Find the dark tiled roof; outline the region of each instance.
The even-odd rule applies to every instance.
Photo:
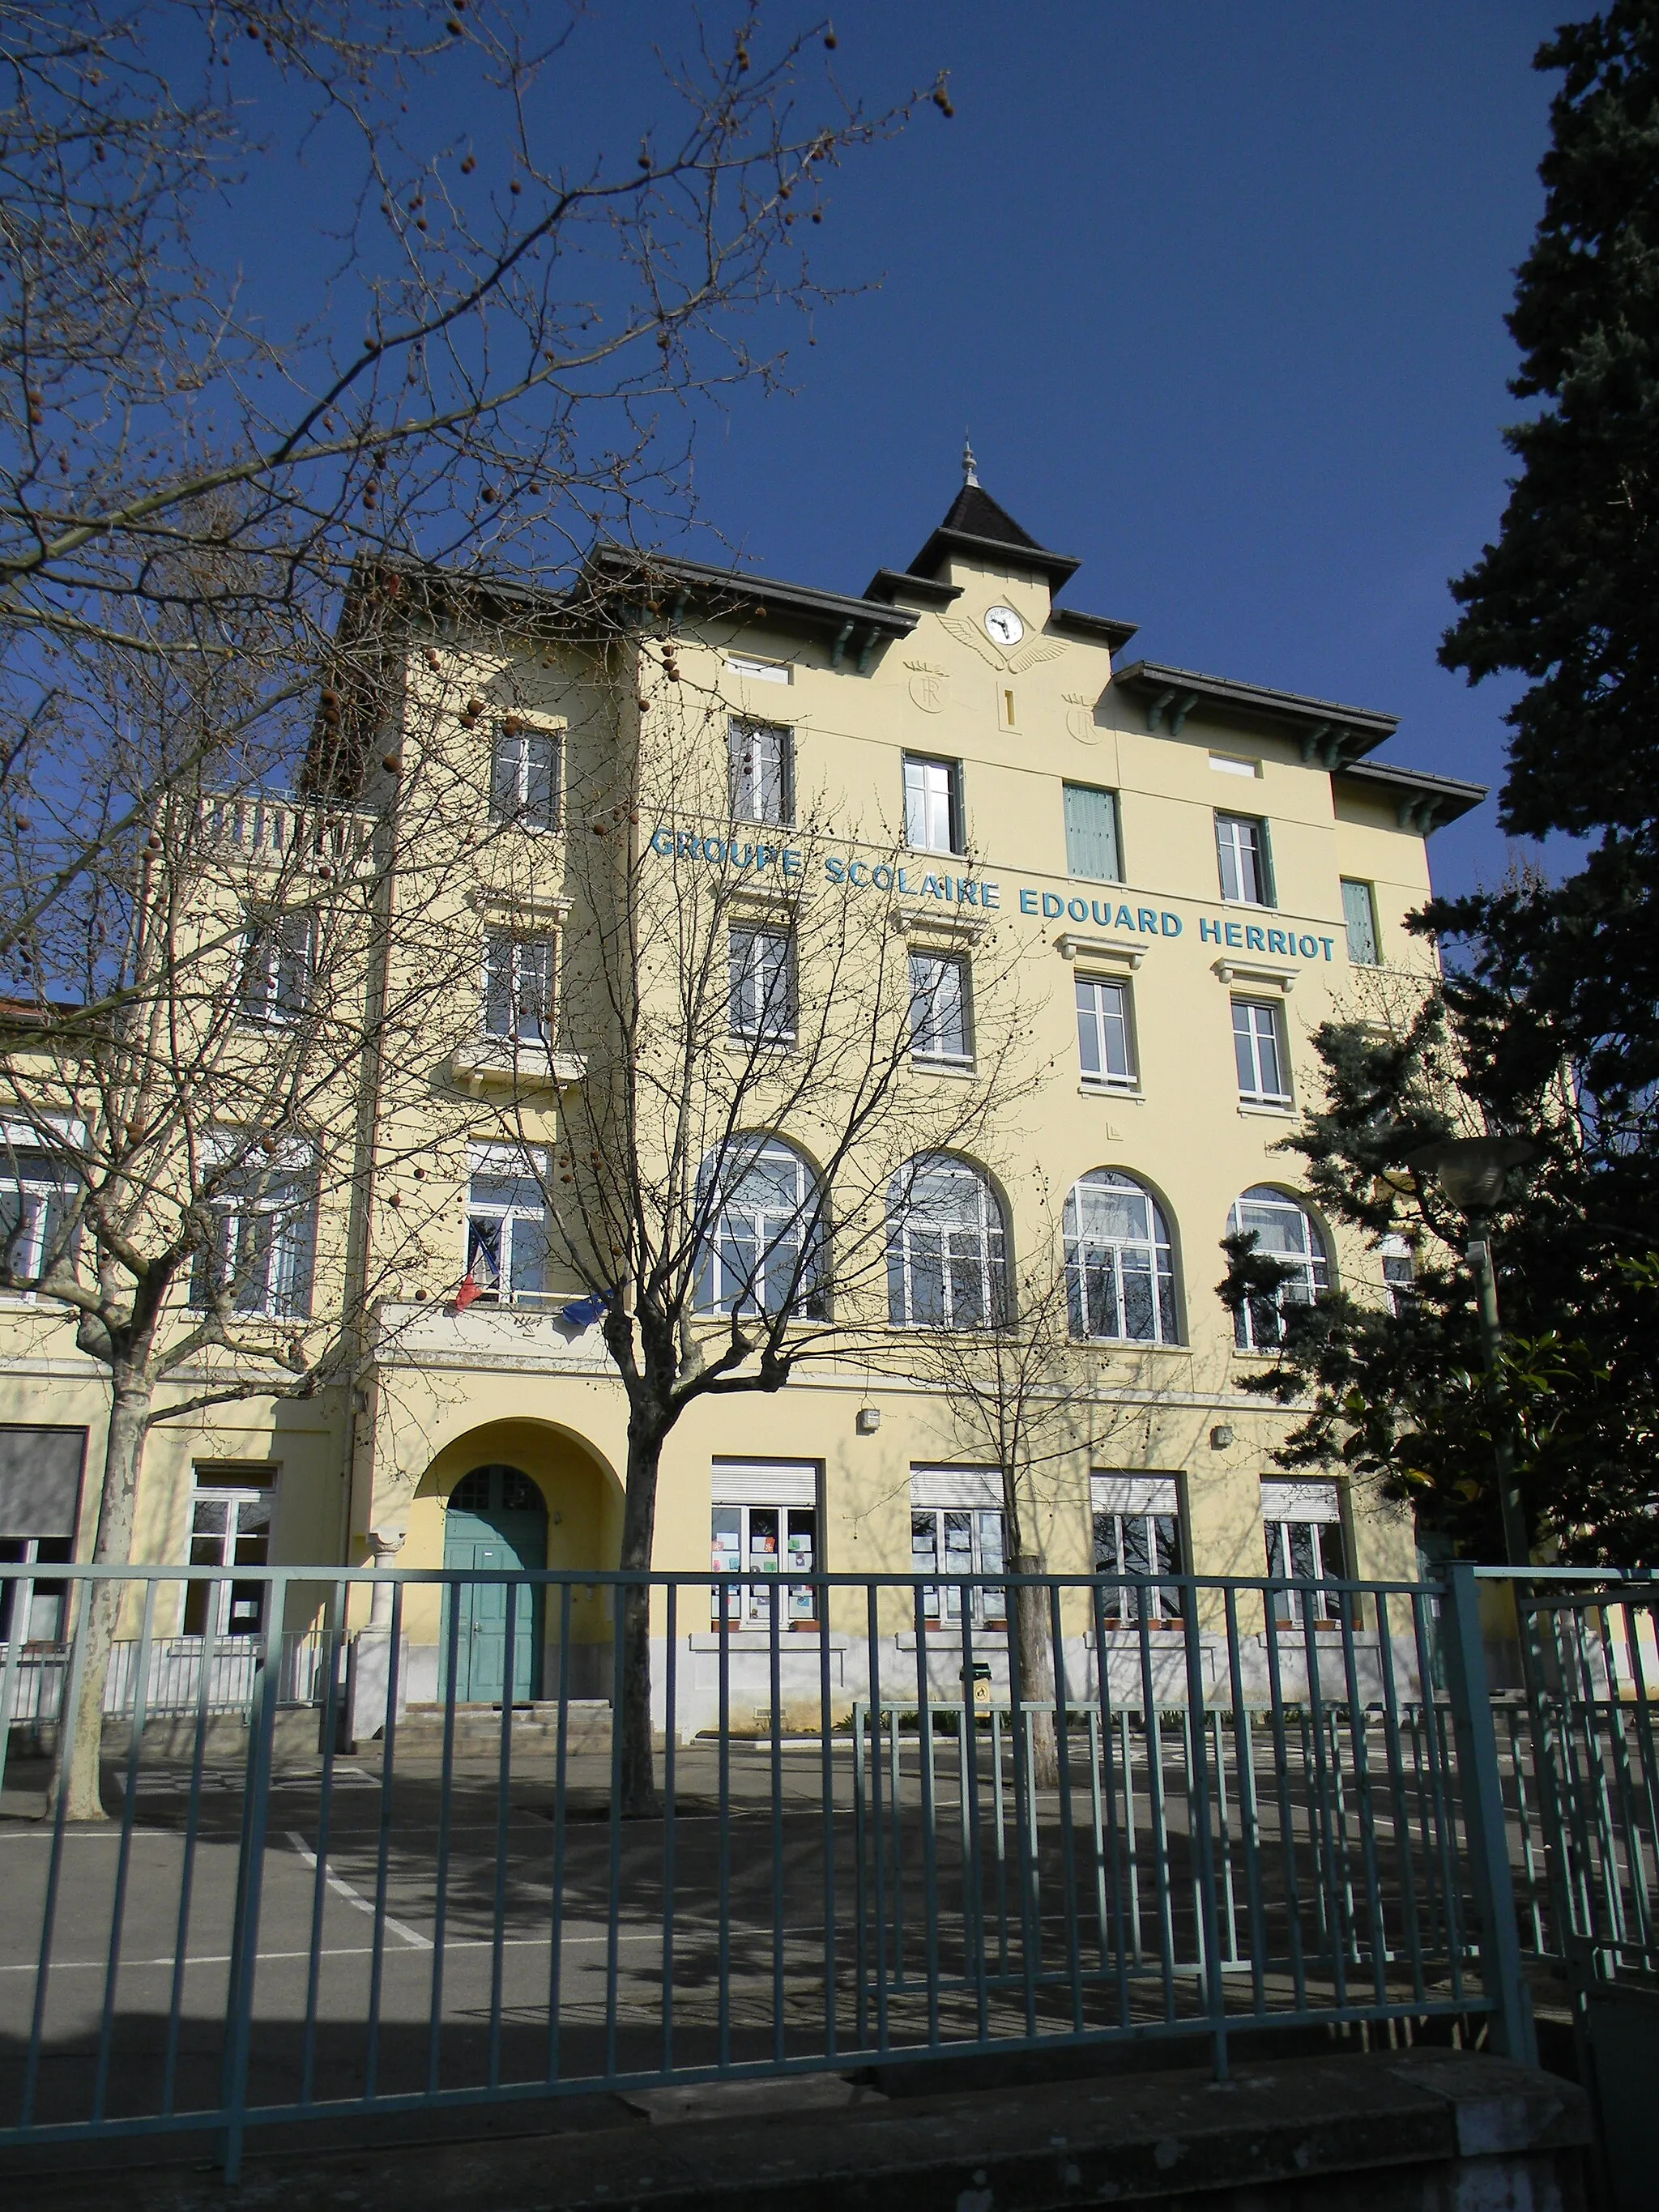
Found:
[[[953,551],[1014,570],[1026,570],[1046,577],[1052,589],[1058,589],[1081,565],[1075,558],[1046,550],[975,483],[962,487],[940,525],[909,565],[911,574],[933,578]]]
[[[1036,540],[977,484],[964,484],[939,526],[941,530],[958,532],[987,540],[1036,550],[1042,550]]]

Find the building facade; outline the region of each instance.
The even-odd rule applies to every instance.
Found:
[[[1006,1563],[1001,1473],[921,1344],[984,1328],[1051,1261],[1067,1335],[1089,1359],[1071,1434],[1032,1476],[1026,1537],[1052,1570],[1101,1578],[1110,1636],[1139,1666],[1139,1607],[1112,1580],[1123,1573],[1408,1577],[1415,1567],[1410,1516],[1337,1480],[1284,1478],[1272,1455],[1296,1415],[1240,1389],[1273,1354],[1278,1308],[1227,1311],[1216,1295],[1224,1235],[1251,1231],[1292,1270],[1283,1298],[1343,1283],[1382,1299],[1404,1295],[1411,1255],[1340,1237],[1303,1195],[1284,1140],[1317,1091],[1311,1032],[1330,1018],[1399,1020],[1432,975],[1432,951],[1404,925],[1430,892],[1426,837],[1480,799],[1478,788],[1371,760],[1393,718],[1134,658],[1132,626],[1059,602],[1078,564],[1041,546],[970,478],[921,554],[854,596],[601,552],[588,576],[631,611],[599,662],[533,594],[422,592],[365,759],[313,766],[313,782],[369,826],[398,806],[421,750],[454,767],[448,826],[404,866],[447,888],[445,929],[471,948],[472,1002],[405,1047],[396,1100],[365,1072],[358,1170],[263,1238],[246,1311],[269,1316],[356,1277],[365,1310],[351,1375],[301,1400],[253,1395],[156,1428],[146,1456],[133,1555],[158,1562],[612,1567],[620,1546],[629,1409],[605,1345],[594,1267],[572,1268],[557,1218],[574,1100],[604,1081],[605,948],[629,919],[604,911],[592,856],[607,827],[653,903],[649,944],[631,952],[643,1002],[672,1001],[675,917],[713,884],[724,1018],[701,1042],[739,1114],[749,1164],[699,1260],[695,1304],[716,1337],[764,1287],[825,1145],[742,1085],[760,1050],[787,1093],[817,994],[860,988],[860,949],[897,945],[907,986],[904,1079],[924,1170],[893,1201],[882,1249],[824,1265],[860,1324],[771,1392],[702,1398],[665,1444],[653,1563],[689,1573],[737,1566],[778,1579],[731,1595],[726,1638],[749,1671],[738,1717],[763,1700],[774,1604],[787,1634],[785,1692],[816,1700],[823,1638],[840,1698],[868,1683],[863,1619],[817,1619],[805,1571],[994,1573]],[[93,1530],[107,1390],[47,1300],[0,1304],[0,1545],[40,1565],[86,1553]],[[563,1608],[524,1618],[513,1650],[481,1611],[458,1638],[463,1698],[605,1693],[611,1633],[609,1589],[578,1583]],[[718,1638],[708,1599],[675,1622],[683,1725],[711,1717]],[[438,1595],[408,1599],[409,1695],[435,1695],[442,1662]],[[12,1206],[28,1237],[55,1200],[21,1123],[9,1132]],[[303,987],[304,945],[265,936],[255,993],[261,1021]],[[925,1591],[921,1619],[949,1682],[960,1647],[953,1593]],[[652,789],[637,766],[665,717],[674,725],[678,781]],[[1183,1666],[1175,1593],[1146,1601],[1173,1680]],[[915,1620],[884,1614],[889,1662],[915,1668]],[[20,1633],[51,1638],[57,1598],[43,1577]],[[991,1655],[1005,1631],[995,1586],[970,1599]],[[258,1595],[230,1592],[223,1633],[258,1626]],[[1098,1638],[1079,1612],[1075,1664],[1086,1672]]]

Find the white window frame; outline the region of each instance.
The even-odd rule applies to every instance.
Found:
[[[965,823],[961,762],[954,759],[907,752],[903,757],[905,843],[910,850],[960,856],[965,852]]]
[[[969,1069],[975,1064],[970,963],[964,955],[912,950],[908,955],[910,988],[908,1016],[911,1057],[917,1063]],[[940,990],[947,973],[954,976],[954,993]]]
[[[277,909],[249,914],[244,933],[237,1006],[238,1021],[257,1028],[288,1028],[307,1014],[315,967],[315,915],[308,909]]]
[[[264,1482],[236,1481],[231,1470],[210,1472],[192,1482],[186,1549],[187,1564],[222,1567],[233,1573],[237,1565],[269,1568],[277,1502],[277,1478],[274,1468]],[[251,1596],[229,1577],[221,1583],[186,1584],[181,1612],[182,1632],[186,1637],[204,1634],[208,1600],[215,1601],[215,1638],[254,1637],[262,1632],[270,1588],[261,1581]],[[239,1561],[234,1555],[240,1545],[252,1537],[242,1529],[243,1515],[252,1508],[264,1509],[264,1556],[257,1561]],[[199,1508],[223,1506],[227,1527],[220,1531],[198,1529]],[[221,1555],[215,1560],[199,1555],[210,1546],[216,1546]]]
[[[1348,1548],[1338,1486],[1328,1483],[1267,1480],[1261,1483],[1261,1514],[1268,1577],[1297,1578],[1320,1583],[1349,1577]],[[1271,1593],[1273,1620],[1279,1627],[1304,1628],[1310,1613],[1316,1628],[1340,1628],[1344,1617],[1344,1595],[1317,1589],[1310,1596],[1291,1589]]]
[[[1283,1007],[1277,1002],[1238,994],[1231,1000],[1236,1073],[1241,1103],[1289,1109],[1293,1103]],[[1264,1034],[1270,1040],[1277,1067],[1278,1085],[1269,1085],[1263,1049]]]
[[[823,1224],[814,1222],[817,1194],[817,1178],[805,1157],[781,1138],[735,1139],[728,1151],[730,1178],[717,1193],[711,1188],[721,1169],[719,1155],[705,1161],[698,1178],[700,1212],[714,1196],[694,1285],[694,1310],[701,1315],[721,1316],[781,1312],[784,1302],[770,1303],[769,1279],[774,1258],[784,1279],[798,1280],[793,1311],[804,1318],[821,1318],[825,1311]],[[787,1163],[795,1174],[795,1200],[788,1210],[744,1200],[756,1169],[776,1170]],[[811,1231],[814,1248],[797,1270],[797,1256],[807,1231]]]
[[[1398,1317],[1405,1303],[1413,1296],[1416,1274],[1416,1255],[1409,1239],[1397,1233],[1386,1234],[1377,1246],[1381,1258],[1385,1296],[1390,1311]]]
[[[54,1200],[74,1203],[78,1183],[70,1168],[56,1165],[36,1136],[27,1141],[0,1143],[0,1206],[8,1209],[15,1201],[21,1226],[16,1242],[11,1248],[10,1273],[23,1287],[0,1291],[0,1296],[33,1304],[39,1298],[38,1285],[46,1249],[48,1228]],[[26,1163],[39,1159],[44,1171],[33,1174]]]
[[[733,1043],[787,1046],[793,1043],[798,1034],[794,938],[791,929],[761,923],[732,926],[728,936],[729,1034]],[[765,963],[757,956],[762,944],[773,949]]]
[[[1266,818],[1243,816],[1217,810],[1214,816],[1220,895],[1224,902],[1273,908],[1275,904],[1267,824]],[[1255,895],[1246,889],[1247,876],[1255,879]],[[1234,888],[1229,889],[1230,867]]]
[[[998,1197],[982,1170],[948,1154],[924,1155],[907,1164],[890,1186],[887,1249],[890,1319],[893,1326],[910,1328],[980,1328],[995,1325],[1006,1313],[1008,1297],[1006,1224]],[[915,1190],[934,1175],[969,1188],[973,1191],[972,1219],[931,1221],[917,1213]],[[923,1251],[936,1249],[941,1310],[936,1315],[917,1312],[916,1284]],[[959,1319],[959,1278],[974,1279],[980,1311],[972,1320]]]
[[[556,934],[521,935],[510,930],[491,929],[485,932],[480,998],[480,1036],[489,1042],[551,1046],[555,1032],[557,940]],[[506,1003],[510,1011],[506,1028],[492,1024],[492,1000],[501,999],[499,986],[503,963],[506,969]]]
[[[1080,1074],[1083,1084],[1092,1090],[1137,1091],[1139,1085],[1131,988],[1127,981],[1079,972],[1074,980]],[[1121,1033],[1121,1071],[1109,1067],[1111,1030],[1115,1021]],[[1097,1066],[1092,1070],[1089,1065],[1091,1047]]]
[[[1069,878],[1082,881],[1121,883],[1124,881],[1119,794],[1114,788],[1072,782],[1069,779],[1062,783],[1062,826],[1066,838],[1066,872]],[[1073,826],[1067,815],[1066,803],[1073,793],[1104,800],[1111,849],[1112,867],[1106,873],[1079,865],[1079,856],[1074,847]]]
[[[795,817],[795,733],[793,727],[734,715],[728,724],[729,799],[733,820],[781,828],[793,827]],[[769,748],[776,757],[770,762],[765,757]]]
[[[1080,1340],[1174,1344],[1180,1342],[1170,1232],[1157,1199],[1142,1183],[1119,1170],[1090,1170],[1071,1188],[1063,1213],[1063,1238],[1067,1280],[1067,1301],[1072,1334]],[[1085,1233],[1086,1202],[1079,1194],[1091,1189],[1127,1193],[1146,1206],[1150,1234],[1143,1237],[1102,1237]],[[1152,1333],[1130,1333],[1130,1283],[1139,1278],[1150,1291]],[[1109,1284],[1109,1316],[1118,1325],[1111,1330],[1095,1330],[1091,1325]]]
[[[781,1624],[786,1631],[814,1632],[820,1626],[813,1585],[787,1582],[788,1571],[808,1574],[819,1571],[821,1516],[817,1504],[726,1502],[717,1499],[711,1505],[711,1571],[716,1573],[741,1571],[778,1576],[785,1593]],[[770,1630],[773,1590],[764,1583],[752,1581],[711,1592],[711,1622],[718,1630],[723,1597],[726,1620],[732,1629]],[[725,1543],[722,1519],[737,1522],[736,1548]],[[768,1540],[762,1523],[771,1518],[771,1552],[756,1550],[757,1543]]]
[[[912,1477],[910,1572],[1000,1576],[1007,1571],[1005,1516],[1000,1504],[988,1503],[994,1482],[1000,1495],[1000,1478],[988,1474],[977,1484],[960,1481],[933,1485],[924,1473]],[[961,1632],[963,1590],[961,1587],[925,1583],[921,1589],[921,1616],[925,1632]],[[1005,1634],[1009,1624],[1006,1586],[994,1583],[970,1589],[969,1619],[974,1630]],[[914,1629],[914,1611],[903,1626]],[[939,1498],[940,1488],[956,1495]]]
[[[217,1226],[218,1260],[233,1294],[230,1310],[250,1319],[302,1320],[312,1316],[319,1210],[316,1156],[301,1144],[285,1145],[267,1161],[253,1157],[254,1148],[228,1142],[208,1148],[223,1158],[242,1153],[235,1171],[240,1178],[265,1186],[260,1193],[222,1189],[208,1201]],[[263,1273],[244,1271],[244,1235],[255,1249],[250,1224],[264,1218],[277,1223],[264,1248]],[[206,1254],[198,1254],[190,1291],[190,1304],[194,1310],[207,1311]]]
[[[548,1209],[544,1182],[546,1164],[542,1155],[512,1146],[479,1144],[471,1147],[465,1206],[465,1278],[477,1287],[477,1303],[504,1307],[539,1304],[547,1299]],[[538,1288],[518,1287],[514,1284],[515,1235],[519,1223],[533,1224],[539,1234],[543,1258],[542,1279]],[[537,1194],[536,1200],[499,1202],[474,1198],[474,1183],[487,1179],[510,1180],[530,1186]],[[479,1283],[476,1265],[481,1254],[494,1279]],[[493,1231],[494,1254],[488,1242]]]
[[[65,1640],[70,1583],[53,1578],[50,1569],[72,1562],[75,1540],[72,1536],[42,1535],[0,1538],[0,1565],[42,1567],[41,1577],[10,1577],[0,1588],[0,1653],[15,1639],[24,1648],[33,1644],[60,1648]],[[13,1637],[20,1600],[27,1611],[22,1636]]]
[[[513,822],[521,828],[544,832],[556,832],[562,824],[563,796],[563,730],[545,727],[512,717],[512,728],[505,720],[495,724],[492,736],[489,809],[492,822]],[[532,810],[531,799],[532,748],[545,747],[549,788],[546,804]],[[502,804],[509,784],[511,790],[511,804]],[[511,750],[510,773],[504,773]]]
[[[1274,1207],[1298,1220],[1305,1234],[1303,1249],[1256,1246],[1257,1255],[1300,1267],[1300,1276],[1285,1279],[1273,1304],[1278,1313],[1289,1304],[1311,1304],[1331,1286],[1332,1274],[1328,1248],[1319,1224],[1307,1206],[1292,1194],[1272,1186],[1251,1186],[1235,1200],[1229,1215],[1229,1234],[1234,1236],[1245,1235],[1243,1207]],[[1235,1346],[1241,1352],[1272,1352],[1281,1340],[1277,1329],[1272,1344],[1259,1342],[1255,1309],[1266,1300],[1247,1299],[1235,1316]]]
[[[1180,1628],[1183,1622],[1183,1593],[1178,1583],[1131,1586],[1118,1579],[1127,1574],[1180,1576],[1185,1570],[1185,1534],[1178,1483],[1174,1477],[1094,1473],[1090,1480],[1095,1577],[1109,1591],[1101,1613],[1107,1628],[1139,1629],[1143,1615],[1149,1628]]]

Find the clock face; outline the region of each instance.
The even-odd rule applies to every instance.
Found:
[[[988,609],[984,617],[984,627],[988,635],[1000,645],[1010,647],[1018,642],[1024,634],[1024,623],[1013,610],[1005,605],[997,605]]]

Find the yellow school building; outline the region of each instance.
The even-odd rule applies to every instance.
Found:
[[[1074,1694],[1097,1666],[1140,1668],[1142,1609],[1171,1682],[1184,1677],[1178,1591],[1133,1599],[1113,1577],[1133,1573],[1413,1577],[1410,1514],[1330,1474],[1285,1476],[1272,1455],[1297,1416],[1240,1386],[1272,1361],[1278,1310],[1222,1306],[1223,1237],[1248,1231],[1291,1267],[1290,1299],[1340,1284],[1382,1301],[1405,1294],[1411,1253],[1340,1235],[1305,1197],[1283,1141],[1319,1092],[1312,1033],[1332,1018],[1396,1020],[1433,973],[1433,951],[1405,925],[1430,893],[1428,837],[1485,796],[1479,787],[1372,758],[1396,729],[1390,715],[1137,657],[1133,624],[1071,605],[1076,562],[1033,538],[966,471],[967,481],[915,557],[851,594],[600,547],[576,592],[629,607],[599,682],[587,646],[561,647],[561,598],[426,578],[368,768],[315,767],[312,791],[370,823],[398,804],[421,748],[462,763],[457,805],[478,832],[510,816],[518,859],[453,835],[453,930],[477,942],[477,995],[463,1024],[410,1042],[363,1170],[294,1233],[313,1250],[385,1250],[350,1376],[301,1399],[252,1396],[156,1427],[146,1455],[134,1557],[159,1563],[613,1567],[618,1559],[629,1419],[591,1281],[561,1257],[561,1154],[583,1085],[600,1083],[598,934],[619,924],[594,908],[595,793],[629,788],[629,763],[665,714],[707,771],[676,803],[612,806],[607,820],[653,903],[653,975],[664,974],[676,904],[716,884],[728,1006],[709,1061],[741,1071],[762,1048],[784,1090],[829,947],[851,994],[861,951],[902,962],[909,983],[906,1081],[917,1128],[973,1128],[973,1142],[922,1144],[880,1244],[862,1249],[859,1327],[770,1392],[700,1398],[664,1445],[653,1564],[664,1571],[755,1570],[725,1622],[739,1724],[765,1701],[776,1607],[786,1695],[816,1703],[826,1640],[837,1703],[864,1694],[871,1657],[863,1601],[823,1611],[797,1573],[976,1573],[975,1641],[1000,1671],[1006,1637],[994,1576],[1006,1563],[1001,1474],[928,1345],[984,1328],[1051,1261],[1076,1353],[1070,1436],[1030,1474],[1027,1538],[1054,1571],[1097,1577],[1106,1597],[1067,1626]],[[43,1300],[0,1299],[0,1556],[40,1565],[89,1553],[107,1395],[101,1373]],[[574,1582],[569,1598],[524,1612],[512,1651],[482,1609],[457,1642],[459,1698],[606,1696],[612,1636],[608,1587]],[[823,1141],[806,1098],[790,1116],[739,1115],[754,1175],[732,1192],[698,1271],[696,1306],[715,1335],[750,1297],[770,1218],[821,1171]],[[721,1637],[706,1588],[687,1587],[672,1622],[681,1728],[712,1721]],[[438,1597],[413,1591],[405,1603],[405,1696],[437,1696],[444,1662]],[[921,1624],[947,1687],[961,1662],[957,1594],[924,1588]],[[346,1279],[266,1240],[271,1308]],[[889,1607],[879,1628],[883,1669],[915,1669],[915,1619]],[[12,1206],[27,1225],[50,1198],[30,1188],[22,1126],[9,1133]],[[260,1598],[229,1588],[216,1629],[233,1638],[259,1626]],[[0,1632],[50,1640],[55,1599],[43,1574],[30,1617]],[[658,1689],[671,1624],[657,1611]]]

